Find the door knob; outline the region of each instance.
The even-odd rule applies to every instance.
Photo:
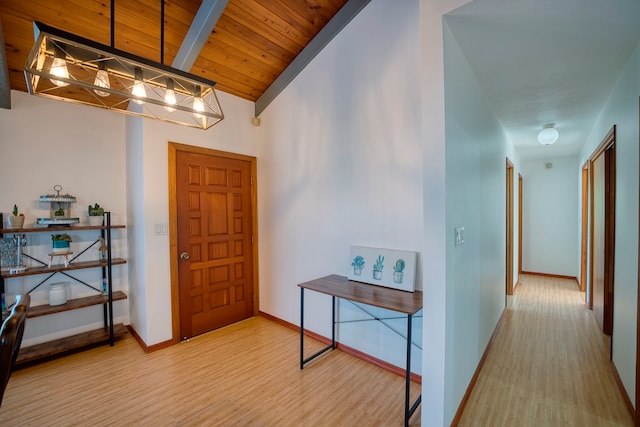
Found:
[[[181,259],[185,260],[189,260],[190,258],[189,254],[186,252],[182,252],[180,255]]]

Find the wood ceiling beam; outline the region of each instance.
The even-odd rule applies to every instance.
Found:
[[[255,116],[258,117],[266,108],[310,62],[369,2],[371,0],[349,0],[295,58],[288,66],[255,102]]]
[[[208,39],[222,13],[227,6],[228,0],[203,0],[203,1],[180,47],[172,64],[173,67],[184,71],[189,72],[196,60],[202,48]]]
[[[4,38],[2,28],[2,24],[0,21],[0,108],[11,109],[11,94],[10,79],[9,75],[7,58],[6,54]]]

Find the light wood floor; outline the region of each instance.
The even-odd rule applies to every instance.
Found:
[[[0,426],[377,426],[401,426],[403,418],[403,378],[338,351],[322,357],[300,372],[298,364],[299,337],[296,331],[257,317],[151,354],[144,354],[132,337],[116,342],[116,347],[100,347],[16,371],[11,377],[0,411]],[[632,421],[611,374],[608,355],[609,339],[600,332],[592,313],[584,308],[584,296],[572,281],[523,275],[460,422],[460,426],[632,426]],[[310,353],[321,344],[308,338],[306,345]],[[412,419],[412,426],[420,425],[420,407]],[[412,390],[415,397],[420,387],[414,383]]]
[[[299,367],[299,335],[294,331],[264,318],[256,317],[151,354],[144,354],[132,337],[128,336],[111,347],[99,347],[52,361],[18,370],[11,377],[0,410],[0,426],[343,426],[402,426],[404,413],[404,378],[336,350],[315,360],[301,371]],[[323,345],[308,338],[304,344],[310,354]],[[420,425],[420,409],[412,417],[412,426]],[[413,398],[420,392],[419,384],[412,384]]]
[[[575,281],[535,276],[521,276],[520,283],[505,315],[461,419],[460,426],[633,426],[633,421],[616,384],[609,363],[610,338],[602,333],[592,312],[584,307],[584,293],[579,292]]]

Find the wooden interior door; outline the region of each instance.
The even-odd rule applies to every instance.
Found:
[[[178,261],[180,336],[182,340],[253,316],[253,269],[252,242],[253,238],[252,223],[252,163],[240,159],[228,158],[196,152],[177,151],[176,158],[177,246]]]
[[[605,260],[605,213],[604,204],[605,200],[604,191],[604,176],[605,178],[604,163],[605,157],[602,153],[591,163],[592,181],[592,219],[593,223],[592,244],[592,295],[591,299],[593,311],[600,326],[604,328]]]
[[[615,125],[605,138],[590,160],[591,179],[590,183],[591,191],[591,274],[590,284],[591,306],[604,333],[611,335],[613,330],[614,296],[615,233],[616,168],[615,149]]]
[[[613,144],[606,149],[604,154],[605,160],[605,201],[604,205],[605,211],[605,266],[604,271],[605,275],[603,332],[607,334],[611,335],[613,331],[614,291],[614,273],[615,231],[615,224],[616,174],[615,145]]]

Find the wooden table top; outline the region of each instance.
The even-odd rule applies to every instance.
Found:
[[[329,295],[399,312],[413,315],[423,307],[423,291],[410,292],[364,283],[348,280],[347,276],[331,275],[325,277],[299,284],[299,287],[312,290]]]

